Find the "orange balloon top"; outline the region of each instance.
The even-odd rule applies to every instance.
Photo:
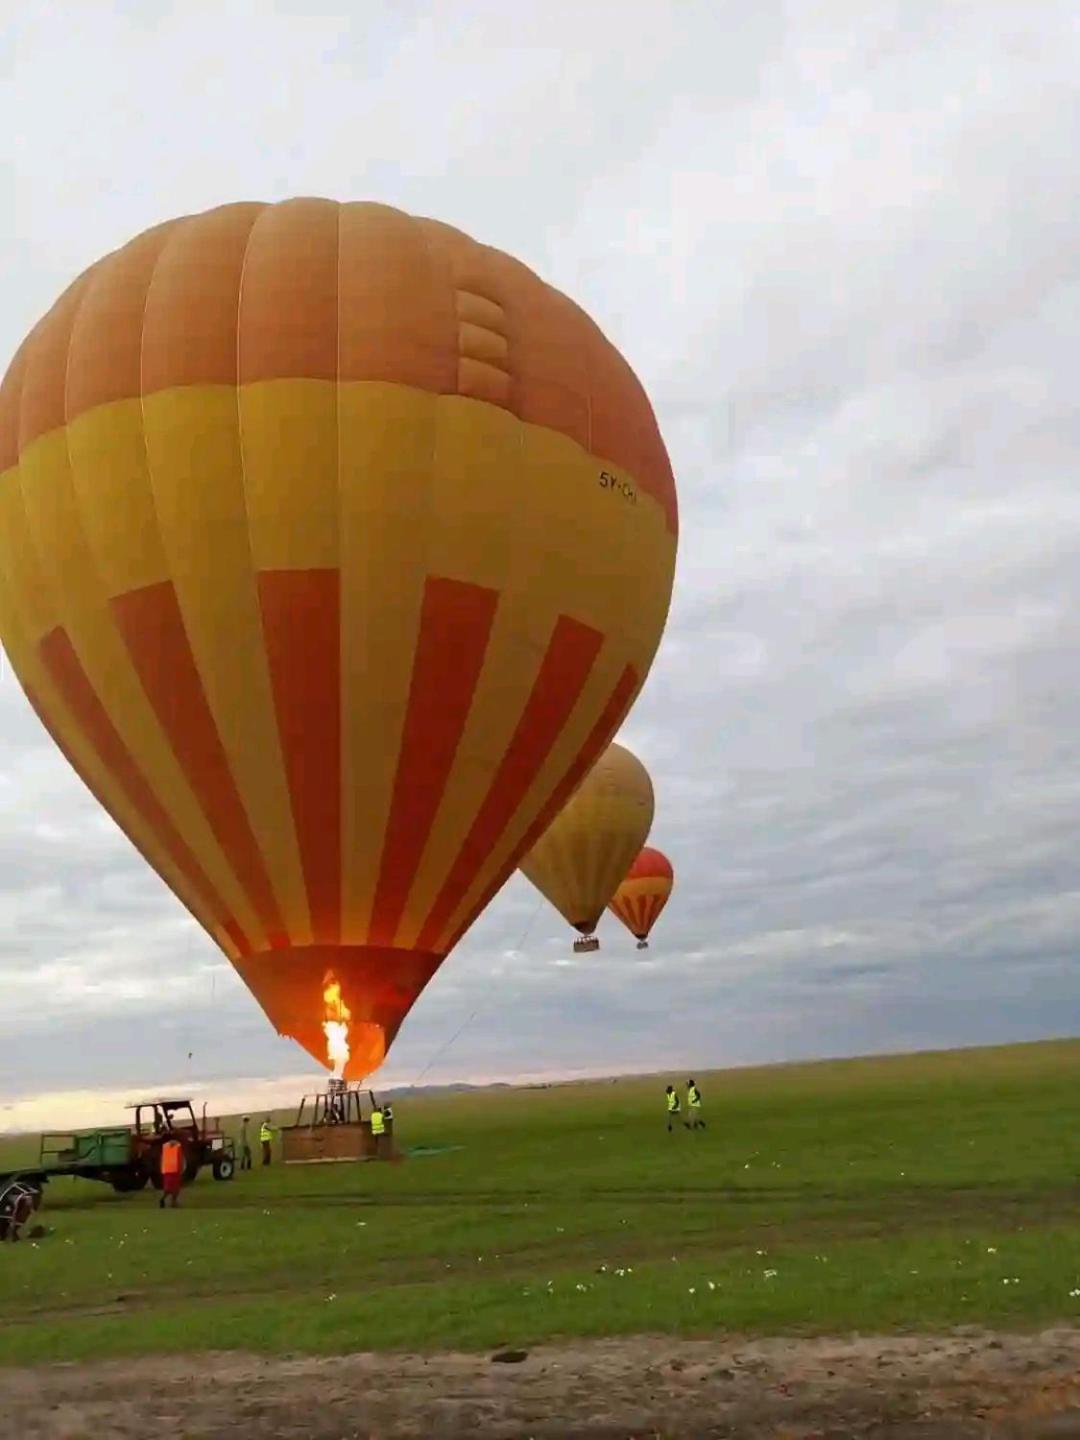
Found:
[[[237,385],[277,379],[379,380],[488,401],[531,423],[562,432],[593,454],[625,469],[661,504],[673,534],[678,529],[674,479],[650,404],[629,365],[581,309],[516,260],[444,224],[372,203],[298,199],[275,204],[242,202],[160,224],[91,266],[64,293],[19,349],[0,388],[0,472],[16,462],[23,447],[96,406],[183,385]]]
[[[673,879],[673,868],[670,861],[658,849],[647,847],[642,850],[633,863],[625,878],[626,881],[642,879]]]

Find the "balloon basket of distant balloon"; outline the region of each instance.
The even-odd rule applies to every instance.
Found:
[[[575,941],[573,945],[573,953],[580,954],[593,953],[599,951],[600,947],[600,941],[594,936],[589,936]]]
[[[403,1158],[395,1145],[392,1118],[385,1121],[385,1133],[379,1137],[372,1133],[370,1113],[365,1117],[361,1089],[334,1078],[328,1082],[327,1090],[306,1095],[301,1100],[294,1123],[281,1128],[282,1157],[286,1165],[378,1161],[397,1161]],[[374,1098],[369,1090],[368,1097],[371,1108],[375,1108]]]

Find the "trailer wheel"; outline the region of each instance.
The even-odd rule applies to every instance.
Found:
[[[136,1193],[144,1189],[150,1178],[144,1170],[139,1168],[115,1174],[112,1178],[112,1189],[119,1194]]]
[[[213,1176],[216,1181],[229,1181],[235,1176],[235,1161],[233,1157],[225,1155],[213,1160]]]

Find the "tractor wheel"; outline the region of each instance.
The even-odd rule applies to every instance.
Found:
[[[201,1162],[197,1153],[193,1151],[186,1151],[184,1157],[183,1184],[189,1184],[194,1182],[198,1175],[201,1167]]]
[[[230,1156],[225,1155],[215,1159],[213,1163],[213,1176],[216,1181],[230,1181],[235,1175],[235,1160]]]

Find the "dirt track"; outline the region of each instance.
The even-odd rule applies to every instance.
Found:
[[[421,1437],[425,1440],[571,1440],[709,1440],[714,1437],[839,1440],[959,1440],[963,1437],[1035,1437],[1039,1440],[1080,1440],[1080,1330],[1063,1329],[1019,1338],[964,1332],[938,1338],[684,1342],[646,1338],[538,1348],[519,1364],[493,1363],[489,1356],[356,1356],[340,1359],[265,1360],[236,1355],[0,1371],[0,1436],[32,1440],[128,1439],[163,1434],[196,1440],[272,1436],[286,1440]]]

